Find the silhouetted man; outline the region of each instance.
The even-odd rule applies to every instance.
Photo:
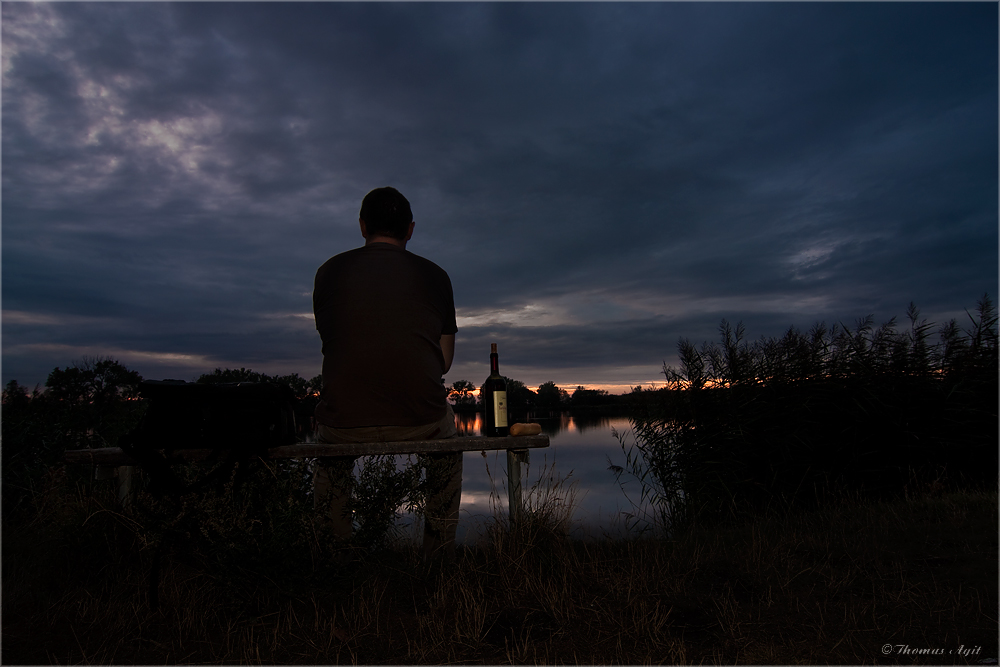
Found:
[[[369,191],[362,203],[359,223],[365,246],[333,256],[317,271],[313,295],[314,315],[323,346],[323,390],[315,413],[318,441],[331,443],[392,441],[446,438],[457,436],[454,417],[442,379],[452,364],[457,327],[452,287],[447,273],[432,262],[404,249],[415,228],[409,203],[396,189],[385,187]],[[462,452],[422,456],[431,490],[425,508],[424,554],[453,558],[461,490]],[[353,523],[347,507],[352,488],[355,457],[321,459],[316,471],[314,490],[317,505],[329,502],[329,514],[338,537],[350,538]]]

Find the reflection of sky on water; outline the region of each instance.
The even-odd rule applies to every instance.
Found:
[[[608,466],[608,458],[617,465],[624,465],[625,457],[620,444],[613,431],[624,434],[626,444],[631,444],[631,432],[627,417],[611,417],[589,414],[555,413],[549,416],[533,415],[528,419],[515,415],[515,420],[539,422],[550,437],[550,448],[530,450],[527,479],[523,483],[525,489],[530,488],[542,479],[563,480],[562,488],[569,484],[575,491],[572,535],[580,537],[620,533],[623,523],[620,514],[632,508]],[[479,451],[465,452],[459,540],[465,542],[472,541],[496,509],[506,513],[506,451],[487,451],[485,459]],[[481,414],[457,414],[460,435],[476,435],[480,434]],[[639,491],[637,483],[625,484],[631,497],[638,499]]]

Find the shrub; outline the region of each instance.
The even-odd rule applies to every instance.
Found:
[[[743,326],[721,321],[719,342],[695,346],[684,338],[678,344],[680,368],[663,367],[669,388],[655,392],[635,392],[632,420],[636,443],[629,459],[635,473],[655,483],[654,502],[668,508],[674,522],[719,519],[741,511],[784,506],[814,506],[831,494],[851,490],[882,497],[898,494],[908,485],[935,479],[953,486],[990,486],[997,483],[997,313],[988,296],[982,299],[969,329],[961,330],[953,320],[939,329],[939,342],[929,343],[930,327],[912,304],[908,312],[910,327],[899,332],[894,319],[876,328],[871,316],[859,320],[854,328],[817,324],[806,334],[792,327],[780,338],[747,343]]]

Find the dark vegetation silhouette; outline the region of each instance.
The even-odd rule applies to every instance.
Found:
[[[64,369],[56,368],[48,376],[45,392],[38,387],[30,391],[12,379],[4,388],[2,396],[2,454],[3,476],[2,483],[3,517],[18,515],[30,509],[30,500],[38,490],[45,476],[58,467],[64,449],[117,446],[119,438],[131,429],[141,416],[143,406],[136,400],[141,377],[112,358],[85,358],[77,364]]]
[[[453,409],[458,412],[483,412],[481,396],[473,393],[476,389],[476,385],[468,380],[457,380],[448,390],[449,399],[453,402]],[[536,393],[525,386],[523,382],[503,376],[507,386],[508,409],[523,411],[530,410],[536,407],[538,403],[538,397]]]
[[[631,471],[647,484],[646,499],[652,500],[661,520],[677,525],[695,520],[711,521],[776,507],[815,507],[845,492],[880,498],[900,495],[916,486],[996,489],[998,465],[998,396],[997,311],[989,297],[984,296],[964,327],[953,319],[938,328],[936,340],[932,338],[933,324],[921,319],[917,308],[910,304],[907,327],[899,329],[894,318],[876,327],[872,315],[858,320],[854,326],[816,324],[807,333],[792,327],[781,337],[747,341],[744,326],[721,321],[719,341],[697,346],[683,338],[678,345],[680,367],[663,367],[669,385],[662,390],[634,392],[631,420],[636,441],[627,458]]]
[[[629,459],[660,506],[676,501],[671,539],[569,540],[564,530],[573,495],[544,469],[529,495],[528,522],[512,527],[501,507],[479,543],[463,548],[453,570],[429,573],[420,563],[419,550],[393,533],[398,508],[419,496],[419,480],[390,460],[373,461],[359,479],[355,512],[364,539],[353,545],[336,544],[313,506],[308,462],[250,461],[242,484],[233,477],[175,501],[140,490],[131,508],[121,508],[113,488],[87,466],[63,467],[58,462],[65,448],[115,446],[140,420],[146,407],[137,397],[140,377],[112,359],[91,359],[51,374],[45,391],[8,383],[3,392],[3,662],[8,664],[297,663],[435,664],[460,663],[694,664],[855,664],[901,660],[879,652],[883,643],[967,648],[954,662],[971,665],[996,656],[997,319],[992,303],[984,299],[965,325],[949,322],[935,332],[912,308],[910,327],[874,326],[872,319],[749,342],[741,326],[721,325],[721,343],[680,343],[681,366],[665,369],[671,389],[610,396],[581,387],[571,393],[548,382],[536,393],[508,378],[520,410],[560,409],[629,402],[637,441]],[[318,386],[295,376],[276,378],[244,369],[215,369],[198,383],[284,381],[306,407]],[[168,534],[173,548],[161,564],[158,610],[150,610],[150,568]],[[181,465],[177,472],[192,480],[206,471]],[[469,404],[475,385],[452,386]]]
[[[572,394],[552,381],[541,384],[535,392],[520,381],[504,376],[507,386],[507,393],[509,410],[513,410],[518,417],[526,418],[530,415],[560,411],[593,410],[619,412],[630,405],[629,395],[619,395],[611,394],[605,390],[591,389],[578,385]],[[457,412],[482,412],[483,408],[480,397],[474,393],[477,385],[467,380],[458,380],[448,387],[449,396]]]
[[[311,430],[312,417],[322,386],[322,375],[317,375],[308,380],[296,374],[280,375],[269,375],[242,368],[238,369],[223,369],[217,368],[211,373],[203,374],[198,378],[197,383],[204,384],[219,384],[245,382],[254,383],[268,383],[290,388],[295,399],[294,409],[299,438],[304,439]]]
[[[58,467],[63,452],[68,449],[121,446],[121,438],[137,427],[148,407],[148,401],[140,400],[139,388],[143,378],[114,359],[99,356],[83,360],[65,368],[54,368],[47,379],[44,391],[36,386],[32,391],[12,379],[4,388],[2,396],[3,517],[23,511],[34,490],[38,488],[46,474]],[[272,383],[289,387],[295,397],[295,415],[300,437],[308,433],[321,379],[319,375],[308,381],[296,375],[270,376],[243,368],[237,370],[216,368],[213,372],[200,376],[196,382],[201,384],[245,382],[256,383]]]
[[[479,407],[477,403],[478,397],[472,392],[476,391],[476,385],[467,380],[457,380],[448,390],[448,395],[453,403],[453,409],[456,411],[476,411]]]

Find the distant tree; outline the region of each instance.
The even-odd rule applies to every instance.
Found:
[[[456,407],[463,408],[474,407],[476,404],[476,397],[473,392],[475,392],[476,388],[475,384],[467,380],[459,380],[454,382],[448,391],[448,395],[454,402]]]
[[[83,370],[74,366],[63,369],[56,367],[51,371],[46,381],[47,396],[52,399],[70,402],[89,402],[89,390],[87,378]]]
[[[232,383],[244,382],[249,383],[270,383],[290,388],[294,396],[294,407],[296,429],[300,437],[304,437],[312,428],[312,421],[319,394],[322,389],[322,375],[317,375],[308,381],[296,373],[272,376],[241,367],[237,369],[225,369],[217,368],[211,373],[201,375],[196,382],[203,384]]]
[[[47,395],[54,399],[72,402],[98,403],[103,404],[118,398],[135,398],[138,394],[138,385],[143,379],[137,372],[132,371],[113,359],[100,357],[86,358],[81,362],[64,370],[57,367],[50,374],[46,382]]]
[[[504,377],[507,384],[507,391],[508,407],[516,409],[527,409],[535,406],[537,402],[537,395],[527,387],[520,381]]]
[[[128,369],[113,359],[102,357],[92,359],[85,357],[82,362],[64,369],[54,368],[45,382],[48,396],[55,399],[76,402],[104,402],[116,398],[135,398],[139,393],[139,384],[142,380],[142,376]]]
[[[570,403],[573,407],[592,406],[602,404],[609,402],[608,393],[606,390],[587,389],[579,385],[570,397]]]
[[[320,392],[322,388],[322,376],[317,376],[308,381],[296,373],[272,376],[241,367],[240,369],[224,369],[217,368],[211,373],[201,375],[196,382],[201,384],[232,383],[246,382],[251,383],[271,383],[289,387],[297,398],[304,398]]]
[[[272,383],[289,387],[297,398],[303,398],[311,394],[309,381],[295,373],[281,376],[273,376],[267,379]]]
[[[5,408],[19,407],[25,405],[31,400],[27,388],[19,384],[17,380],[10,380],[5,387],[2,393],[2,403]],[[37,398],[38,392],[37,387],[34,393]]]
[[[203,384],[228,383],[241,382],[266,382],[272,379],[263,374],[242,367],[239,369],[225,369],[217,368],[211,373],[201,375],[196,382]]]
[[[560,389],[552,380],[539,386],[537,393],[537,406],[541,408],[557,409],[568,403],[568,394],[565,389]]]
[[[56,452],[66,448],[97,446],[114,446],[123,434],[134,427],[144,408],[140,401],[130,400],[138,397],[138,387],[143,377],[111,358],[85,358],[74,366],[53,369],[46,382],[46,390],[40,397],[43,401],[32,400],[32,412],[43,410],[52,426],[46,429],[45,446],[49,452]]]

